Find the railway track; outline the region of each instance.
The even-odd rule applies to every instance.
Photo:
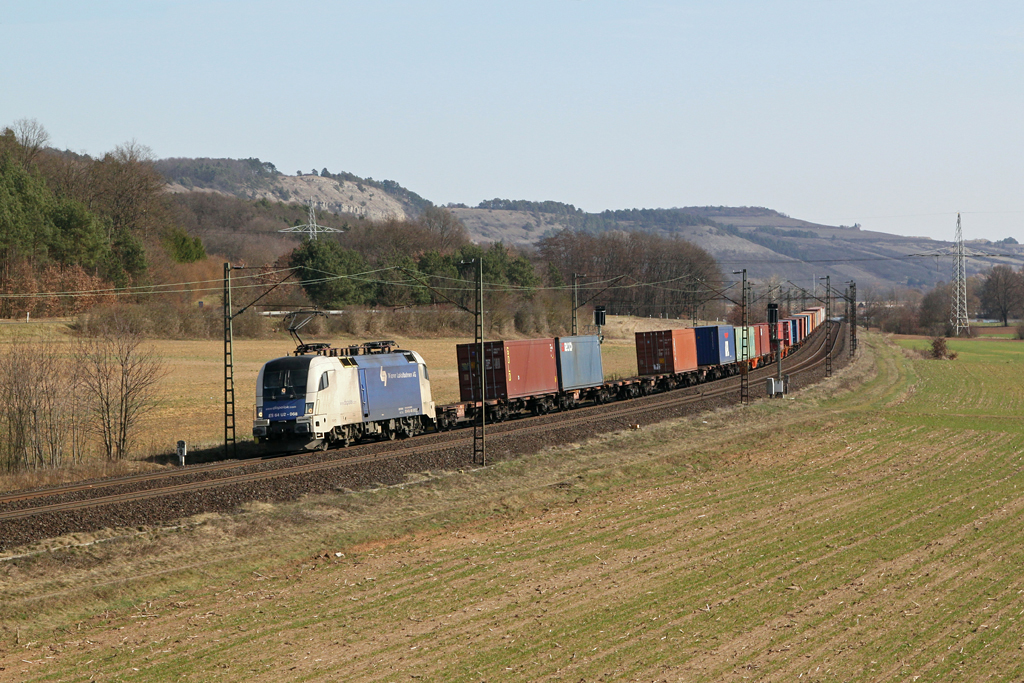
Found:
[[[174,471],[139,474],[0,496],[0,550],[52,536],[109,527],[153,524],[207,511],[228,511],[249,500],[288,500],[306,493],[342,488],[356,489],[370,485],[402,482],[406,474],[428,470],[465,468],[473,434],[466,429],[426,435],[409,441],[374,443],[320,453],[259,458],[203,464]],[[739,392],[740,377],[733,377],[698,386],[617,403],[488,425],[488,450],[493,458],[501,459],[638,423],[644,424],[729,403],[731,395]],[[825,335],[820,333],[783,362],[787,374],[800,376],[821,367],[825,357]],[[773,375],[775,366],[764,366],[749,373],[752,397],[765,394],[758,380]],[[841,325],[830,349],[834,356],[841,351],[844,339]]]

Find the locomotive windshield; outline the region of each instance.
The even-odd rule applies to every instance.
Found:
[[[264,400],[286,400],[304,397],[306,393],[307,381],[310,358],[306,357],[298,357],[294,358],[284,358],[269,362],[264,369],[263,393]]]

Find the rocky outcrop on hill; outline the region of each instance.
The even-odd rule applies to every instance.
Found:
[[[241,187],[232,192],[213,189],[190,187],[177,183],[170,184],[167,189],[172,192],[203,191],[229,194],[255,200],[294,202],[306,204],[311,200],[317,209],[339,214],[349,214],[374,220],[406,220],[408,216],[406,209],[401,202],[380,189],[355,182],[311,175],[295,176],[278,175],[263,185],[252,187]]]

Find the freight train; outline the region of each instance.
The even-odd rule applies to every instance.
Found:
[[[774,336],[766,323],[740,327],[721,325],[636,333],[637,376],[621,380],[605,380],[599,338],[592,335],[484,342],[482,354],[478,344],[459,344],[456,348],[461,401],[437,407],[432,398],[428,367],[420,355],[386,341],[336,348],[323,344],[301,347],[297,354],[268,361],[258,373],[253,434],[256,442],[280,443],[283,448],[323,449],[349,445],[365,438],[384,440],[410,437],[426,431],[442,431],[471,423],[485,409],[487,421],[502,421],[519,414],[541,414],[652,394],[739,374],[743,367],[754,368],[777,358],[769,343],[773,335],[778,341],[778,352],[785,356],[825,321],[825,311],[819,306],[778,321]],[[480,372],[484,375],[485,396],[480,393]]]

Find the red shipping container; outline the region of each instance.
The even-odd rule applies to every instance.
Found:
[[[484,342],[484,369],[487,400],[505,400],[558,393],[558,381],[555,339],[551,338],[542,339]],[[476,344],[459,344],[457,349],[461,401],[480,401],[478,356],[480,347]]]
[[[690,371],[697,369],[697,355],[694,328],[679,329],[649,332],[636,332],[637,367],[639,375],[672,374]]]
[[[757,354],[760,356],[768,355],[771,351],[769,328],[768,323],[759,323],[754,326],[757,332],[757,340],[756,344]]]

